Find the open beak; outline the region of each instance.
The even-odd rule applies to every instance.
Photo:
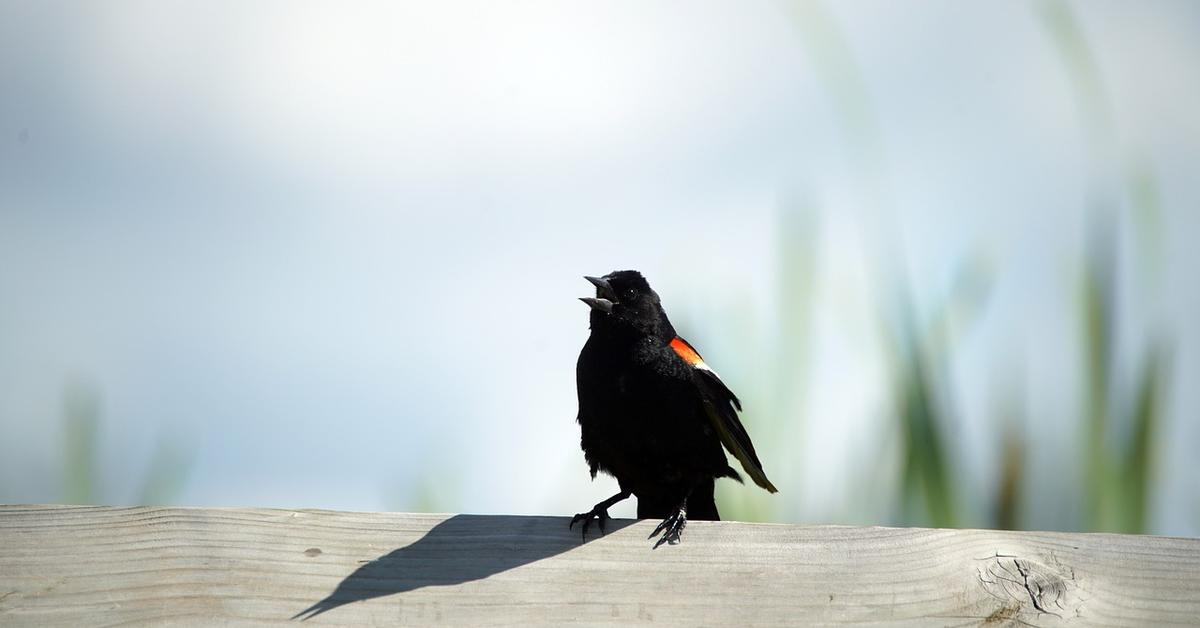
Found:
[[[597,290],[597,297],[583,297],[579,299],[594,309],[607,313],[611,313],[614,305],[617,301],[615,292],[610,283],[606,279],[588,276],[584,277],[595,286]]]

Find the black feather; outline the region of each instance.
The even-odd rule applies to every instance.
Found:
[[[687,515],[693,519],[719,519],[713,494],[715,478],[728,477],[741,482],[741,475],[728,464],[723,448],[729,448],[755,483],[773,493],[777,488],[767,479],[749,436],[737,415],[742,403],[712,370],[698,368],[681,357],[670,345],[677,336],[656,294],[637,271],[618,271],[592,282],[597,284],[597,297],[612,301],[611,307],[592,307],[590,336],[579,356],[577,367],[581,445],[593,476],[597,470],[615,476],[622,490],[638,497],[638,517],[668,518],[685,504]]]

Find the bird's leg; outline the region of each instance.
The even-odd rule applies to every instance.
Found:
[[[677,544],[681,541],[681,535],[687,523],[686,512],[687,499],[685,498],[675,511],[660,523],[651,534],[647,538],[653,538],[661,532],[662,536],[654,545],[652,549],[655,549],[665,542],[672,545]]]
[[[572,519],[569,525],[569,529],[572,529],[575,524],[582,521],[582,534],[585,541],[586,535],[588,529],[591,525],[594,519],[603,535],[605,528],[605,523],[609,518],[606,510],[613,505],[631,496],[631,492],[626,489],[603,501],[595,505],[592,510],[586,513],[576,514]]]

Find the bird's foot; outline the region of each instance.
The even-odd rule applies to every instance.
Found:
[[[603,536],[605,529],[605,523],[609,518],[606,507],[599,504],[589,512],[576,514],[571,520],[568,529],[572,529],[575,524],[582,522],[582,532],[583,540],[586,541],[586,535],[589,528],[595,522]]]
[[[661,522],[647,538],[653,538],[661,532],[662,535],[653,547],[655,549],[664,543],[672,545],[680,543],[681,539],[681,535],[687,523],[686,514],[686,507],[680,506],[677,510]]]

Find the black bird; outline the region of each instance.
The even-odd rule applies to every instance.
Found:
[[[590,336],[579,356],[577,368],[581,445],[593,479],[600,470],[617,478],[621,492],[572,518],[571,527],[582,521],[584,536],[594,520],[603,532],[609,506],[633,495],[638,499],[637,518],[663,519],[649,538],[664,533],[654,546],[678,543],[689,516],[695,520],[720,520],[714,499],[714,481],[724,476],[742,482],[740,474],[729,466],[722,445],[730,451],[757,485],[774,494],[777,490],[766,476],[749,437],[738,417],[741,403],[691,345],[676,334],[656,294],[637,270],[613,271],[602,278],[584,277],[596,286],[596,297],[580,298],[590,306]]]

